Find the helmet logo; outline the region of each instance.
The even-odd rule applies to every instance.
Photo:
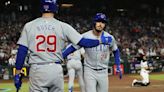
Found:
[[[41,5],[41,12],[44,12],[42,13],[47,12],[57,13],[57,9],[58,11],[57,7],[58,9],[57,4],[57,2],[56,4],[57,0],[42,0]]]
[[[50,3],[56,3],[56,0],[45,0],[45,2]]]
[[[105,15],[103,14],[99,17],[104,18],[105,18]]]
[[[51,0],[55,3],[56,3],[57,0]]]
[[[46,12],[47,10],[48,12],[49,6],[49,5],[45,5],[43,6]]]
[[[51,3],[53,1],[51,0],[45,0],[45,2],[47,2]]]

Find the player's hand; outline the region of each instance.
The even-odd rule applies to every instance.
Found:
[[[20,74],[16,74],[14,77],[14,83],[17,90],[21,88],[22,83],[22,79],[23,75],[21,72]]]
[[[101,44],[108,45],[110,45],[112,41],[112,38],[108,36],[104,36],[104,31],[101,36]]]
[[[119,74],[119,78],[122,79],[122,72],[120,66],[121,65],[117,65],[116,72],[116,74]]]

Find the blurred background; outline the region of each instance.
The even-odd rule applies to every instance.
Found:
[[[68,23],[74,27],[78,32],[83,33],[91,29],[92,27],[92,19],[94,15],[98,12],[105,13],[108,17],[108,23],[106,26],[106,31],[113,35],[116,39],[121,52],[121,57],[122,69],[125,74],[137,73],[140,71],[139,66],[140,60],[140,56],[145,55],[148,57],[149,65],[153,70],[153,72],[159,72],[164,71],[164,0],[58,0],[58,6],[59,10],[56,18],[60,20]],[[40,0],[0,0],[0,79],[8,79],[13,77],[13,71],[17,49],[16,43],[19,37],[23,27],[25,23],[30,21],[41,16],[39,5]],[[110,70],[110,74],[114,74],[114,65],[113,56],[111,53],[111,59],[109,64]],[[28,76],[28,65],[27,62],[24,66]],[[64,67],[64,71],[66,75],[66,70]],[[65,65],[62,66],[65,67]]]

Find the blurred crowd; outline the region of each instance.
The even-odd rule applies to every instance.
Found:
[[[135,57],[138,55],[157,56],[164,56],[164,28],[164,22],[162,19],[158,18],[149,18],[145,17],[143,18],[139,18],[118,16],[116,17],[108,18],[108,22],[106,27],[106,31],[113,35],[116,39],[121,52],[121,56],[123,57],[127,57],[130,59],[131,57]],[[5,17],[1,16],[0,23],[0,65],[4,65],[2,64],[9,65],[14,65],[15,63],[15,59],[17,51],[17,47],[16,43],[19,37],[23,27],[25,23],[31,20],[33,16],[26,15],[22,15],[13,19],[11,18],[15,18],[13,14],[12,17],[7,18],[4,20],[3,18]],[[68,23],[74,27],[79,33],[83,33],[89,30],[90,30],[93,25],[92,16],[83,16],[63,15],[65,16],[60,16],[56,18],[60,20]]]

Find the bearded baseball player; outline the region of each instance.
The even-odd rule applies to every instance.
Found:
[[[30,52],[29,55],[30,73],[29,71],[29,91],[32,92],[64,92],[64,87],[63,72],[62,67],[60,63],[62,59],[62,50],[64,46],[65,41],[69,41],[73,43],[74,44],[84,47],[92,47],[97,46],[101,43],[106,45],[107,41],[103,39],[97,40],[88,39],[84,38],[73,28],[70,25],[60,21],[54,18],[55,15],[57,11],[57,5],[56,0],[41,0],[41,8],[42,16],[25,24],[25,25],[22,32],[20,37],[17,43],[19,46],[16,61],[16,74],[14,77],[14,83],[17,90],[18,92],[20,88],[22,83],[22,77],[21,70],[23,66],[24,62],[26,56],[28,51]]]
[[[75,75],[76,73],[78,77],[78,81],[80,86],[80,92],[85,92],[85,89],[83,77],[83,68],[82,70],[83,67],[82,66],[81,59],[85,52],[86,51],[82,48],[78,50],[73,53],[72,53],[69,55],[67,57],[68,63],[67,61],[67,66],[69,78],[68,85],[69,91],[67,92],[73,92],[74,83]]]
[[[140,63],[141,71],[140,70],[140,75],[142,78],[142,80],[138,80],[134,79],[132,83],[132,86],[148,86],[150,84],[149,77],[149,71],[150,73],[147,60],[147,58],[144,54],[144,56],[142,56],[142,59]]]
[[[108,66],[110,55],[110,50],[112,50],[114,55],[116,66],[117,64],[117,71],[119,74],[120,80],[122,77],[122,73],[120,69],[120,59],[119,50],[116,43],[115,38],[110,34],[106,32],[105,33],[105,28],[107,21],[106,15],[102,13],[98,13],[94,16],[93,23],[93,29],[83,34],[84,39],[85,38],[92,39],[104,39],[108,40],[108,44],[105,45],[101,44],[95,47],[89,48],[83,48],[85,49],[84,64],[84,80],[85,84],[86,92],[108,92],[108,86],[109,88],[108,81]],[[69,49],[68,47],[63,53],[64,58],[68,54],[67,52],[72,49],[71,45]],[[80,47],[76,46],[72,46],[75,48],[73,49],[77,49]]]

